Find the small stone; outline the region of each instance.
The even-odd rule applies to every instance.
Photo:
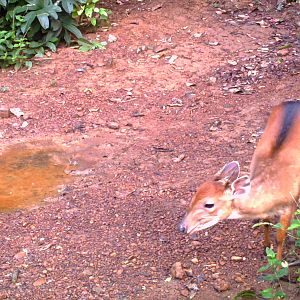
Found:
[[[111,43],[116,42],[117,41],[117,37],[111,34],[109,34],[108,37],[108,42]]]
[[[116,273],[119,277],[123,272],[125,270],[122,269],[120,269],[116,271]]]
[[[107,126],[108,128],[116,130],[120,128],[119,123],[115,122],[107,122]]]
[[[9,297],[7,293],[8,292],[0,291],[0,300],[10,299],[9,298]]]
[[[280,56],[287,56],[289,53],[289,49],[284,48],[286,49],[281,49],[277,51],[277,54]]]
[[[24,121],[21,125],[20,127],[23,128],[25,128],[30,124],[26,121]]]
[[[192,258],[194,259],[191,259],[191,262],[194,264],[196,264],[200,261],[196,258]]]
[[[199,247],[201,244],[201,242],[197,241],[192,241],[191,244],[193,247]]]
[[[197,284],[195,283],[189,283],[187,286],[187,288],[191,291],[195,291],[195,292],[199,291],[199,288]]]
[[[232,256],[231,259],[233,261],[244,261],[247,259],[244,257],[236,256]]]
[[[210,276],[214,279],[219,279],[219,273],[214,273]]]
[[[171,270],[171,274],[173,278],[179,279],[183,279],[185,274],[185,272],[182,266],[182,263],[180,262],[176,262],[172,265]]]
[[[223,292],[230,289],[230,286],[228,282],[221,280],[217,280],[214,284],[213,286],[216,291],[219,292]]]
[[[11,107],[10,112],[18,118],[22,116],[24,116],[24,112],[22,112],[20,108],[12,108]]]
[[[26,257],[27,256],[27,252],[23,250],[14,255],[14,258],[20,260],[18,259],[22,259]]]
[[[211,46],[218,46],[219,44],[219,42],[217,41],[211,41],[207,43]]]
[[[11,113],[9,109],[4,107],[0,107],[0,118],[9,118],[11,115]]]
[[[18,278],[20,273],[20,271],[21,270],[17,269],[13,271],[12,274],[12,280],[11,278],[13,284],[17,283]]]
[[[46,283],[46,278],[43,277],[38,279],[34,282],[33,281],[33,286],[38,287]]]
[[[212,84],[216,83],[217,79],[218,78],[211,76],[213,77],[209,77],[209,82]]]
[[[189,290],[186,288],[185,288],[181,290],[180,293],[182,296],[187,297],[189,296]]]
[[[191,269],[186,269],[184,270],[187,276],[189,277],[193,277],[193,270]]]
[[[229,60],[227,61],[229,65],[237,66],[236,65],[238,64],[237,61],[231,60]]]
[[[202,37],[204,33],[196,33],[192,35],[196,38],[198,38]]]
[[[222,266],[223,266],[227,263],[226,262],[222,260],[218,262],[220,263],[219,264]]]
[[[242,277],[241,276],[237,276],[234,278],[235,282],[239,283],[243,283],[244,281]]]
[[[93,268],[88,267],[87,269],[86,267],[85,271],[84,269],[82,273],[84,274],[82,275],[86,275],[89,276],[93,275],[94,271]]]

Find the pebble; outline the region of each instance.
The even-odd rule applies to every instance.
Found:
[[[11,113],[9,109],[5,107],[0,107],[0,118],[9,118],[11,115]]]
[[[181,290],[180,293],[182,296],[187,297],[189,296],[189,290],[185,288]]]
[[[289,53],[289,49],[281,49],[277,51],[277,54],[280,56],[287,56]]]
[[[116,130],[120,128],[119,123],[115,122],[107,122],[107,126],[108,128]]]
[[[117,41],[117,37],[111,34],[109,34],[108,37],[108,42],[111,43],[116,42]]]
[[[86,267],[85,271],[84,269],[82,273],[84,274],[82,275],[86,275],[89,276],[93,275],[94,271],[93,268],[88,267],[87,269]]]
[[[191,269],[185,269],[185,272],[188,277],[193,277],[193,270]]]
[[[171,274],[173,278],[179,279],[183,279],[183,278],[185,274],[185,272],[182,266],[182,263],[180,262],[176,262],[172,265],[171,270]]]
[[[233,261],[244,261],[247,259],[244,257],[236,256],[232,256],[231,259]]]
[[[26,251],[21,251],[14,255],[14,258],[20,260],[18,259],[22,259],[26,257],[27,255]]]
[[[240,276],[236,276],[234,279],[236,283],[243,283],[244,281],[242,277]]]
[[[213,286],[216,291],[219,292],[223,292],[230,289],[230,286],[228,282],[221,280],[219,280],[215,282]]]
[[[125,270],[122,269],[120,269],[116,271],[116,273],[119,277],[123,272]]]
[[[192,241],[191,244],[193,247],[199,247],[201,244],[201,242],[197,241]]]
[[[34,282],[33,281],[33,286],[38,287],[46,283],[46,278],[43,277],[38,279]]]
[[[194,264],[196,264],[200,261],[196,258],[192,258],[194,259],[191,259],[191,262]]]
[[[218,262],[220,263],[219,264],[222,266],[223,266],[227,263],[226,262],[222,260]]]

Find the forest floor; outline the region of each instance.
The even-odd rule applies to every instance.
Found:
[[[300,25],[299,4],[290,4],[281,11],[276,11],[274,1],[253,2],[249,1],[208,1],[124,0],[103,2],[103,6],[112,9],[111,27],[87,35],[90,39],[110,40],[106,49],[83,53],[73,48],[60,47],[57,53],[48,53],[44,58],[35,60],[31,70],[1,70],[0,75],[0,101],[2,108],[19,108],[25,115],[0,118],[1,151],[3,155],[0,161],[1,198],[8,200],[1,204],[0,223],[1,232],[0,255],[0,299],[123,299],[230,299],[239,292],[251,289],[257,292],[271,284],[263,282],[257,270],[267,262],[263,254],[261,228],[252,228],[251,221],[235,220],[223,222],[192,237],[178,233],[177,227],[198,185],[203,181],[209,179],[227,162],[239,160],[243,173],[248,173],[250,160],[271,108],[283,100],[300,98],[300,48],[299,39]],[[178,261],[187,271],[178,279],[171,277],[171,268]],[[295,284],[283,284],[290,300],[300,298]],[[11,208],[16,195],[21,196]]]

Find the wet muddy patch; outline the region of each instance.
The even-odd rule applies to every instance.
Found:
[[[70,162],[68,158],[68,154],[62,150],[49,143],[31,142],[17,144],[7,148],[3,151],[0,157],[0,211],[4,212],[31,207],[40,203],[47,197],[56,195],[60,187],[73,178],[67,174],[66,170],[70,168]]]

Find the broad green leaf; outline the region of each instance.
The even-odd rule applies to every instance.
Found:
[[[233,300],[237,300],[254,299],[258,299],[258,296],[255,291],[250,290],[247,290],[240,292],[233,298]]]
[[[30,48],[37,48],[41,47],[44,43],[43,42],[39,42],[33,41],[29,43]]]
[[[280,299],[286,298],[287,295],[282,291],[277,291],[274,296],[275,298]]]
[[[32,65],[32,61],[27,61],[26,60],[25,65],[28,69],[31,69],[33,64]]]
[[[90,21],[93,26],[96,26],[97,24],[97,22],[96,18],[91,18],[91,21]]]
[[[273,258],[275,258],[276,255],[272,249],[267,247],[266,249],[266,253],[268,257]]]
[[[282,224],[278,223],[278,224],[273,225],[273,228],[278,229],[282,229],[283,228]]]
[[[47,46],[52,52],[56,52],[56,45],[55,44],[51,42],[48,42],[44,45]]]
[[[259,268],[258,272],[263,272],[269,269],[270,267],[270,265],[268,264],[264,266],[263,266],[260,268]]]
[[[67,45],[70,45],[71,43],[71,38],[69,33],[67,33],[69,32],[65,30],[64,35],[64,39]]]
[[[272,299],[273,297],[273,288],[268,288],[262,291],[261,292],[262,297],[268,299]]]
[[[57,20],[52,20],[51,25],[53,31],[57,31],[62,28],[62,26],[61,21]]]
[[[21,25],[21,29],[23,33],[26,33],[27,31],[30,27],[32,23],[36,17],[37,16],[35,11],[32,11],[25,15],[24,19],[26,22],[22,27]]]
[[[48,14],[44,13],[37,15],[38,21],[39,19],[40,24],[44,29],[48,29],[49,27],[49,21]]]
[[[62,6],[65,11],[69,14],[71,14],[74,8],[74,1],[72,0],[62,0]]]
[[[287,275],[288,273],[288,268],[283,268],[281,269],[274,274],[279,278],[280,278]]]
[[[5,0],[0,0],[0,6],[6,7],[7,3],[7,1]]]
[[[65,23],[62,24],[64,28],[76,36],[76,38],[82,38],[82,34],[78,28],[73,24],[63,22]]]
[[[288,228],[288,230],[292,230],[298,228],[300,228],[300,220],[296,219],[293,219],[291,224]]]
[[[265,281],[274,281],[278,279],[277,276],[276,276],[272,274],[267,274],[269,275],[264,275],[263,278]]]
[[[86,7],[85,10],[85,15],[89,18],[91,18],[93,13],[93,7]]]

